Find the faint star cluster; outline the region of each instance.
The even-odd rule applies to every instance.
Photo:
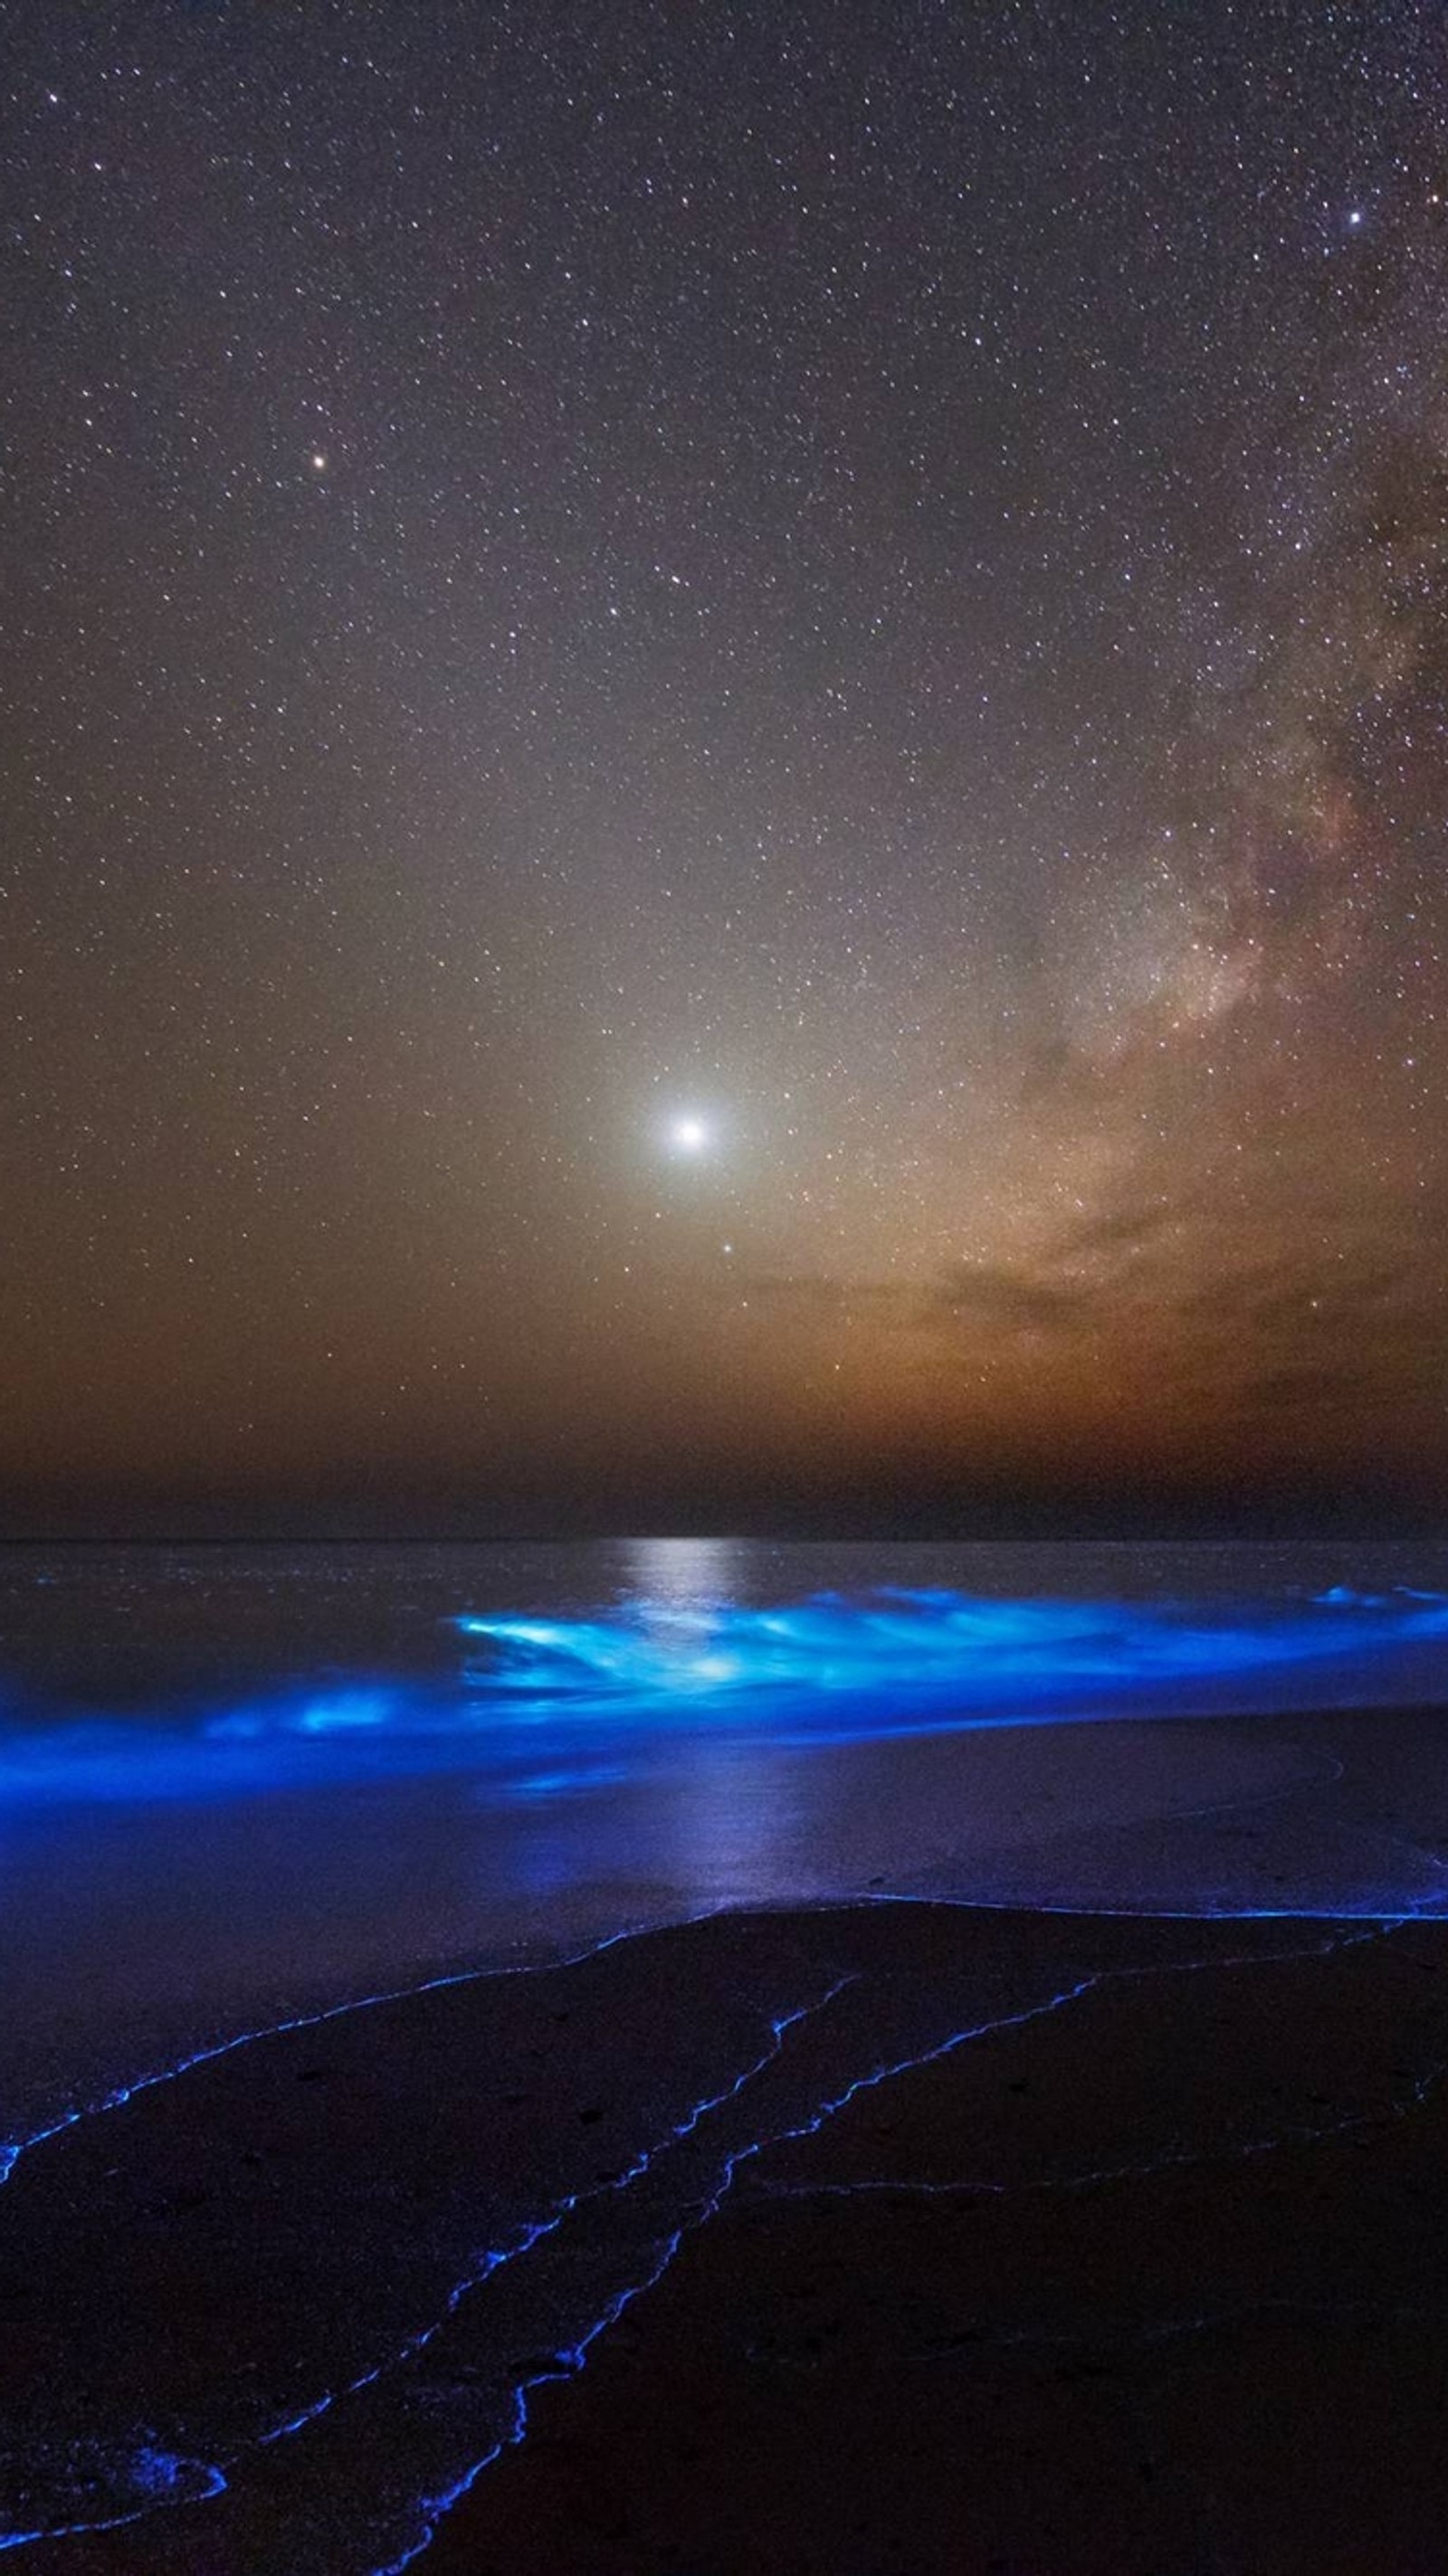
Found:
[[[1447,1498],[1448,66],[1433,6],[1031,4],[555,9],[51,9],[31,0],[7,31],[0,466],[7,604],[0,650],[0,1169],[0,1489],[8,1526],[524,1526],[1144,1519],[1441,1510]]]

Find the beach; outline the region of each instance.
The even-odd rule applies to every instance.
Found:
[[[1448,1566],[1430,1550],[1331,1551],[771,1548],[653,1543],[614,1547],[0,1556],[11,1696],[1,1736],[0,2549],[24,2576],[963,2576],[1422,2576],[1439,2564],[1448,2472],[1442,2429],[1448,1842],[1441,1756]]]
[[[537,2392],[527,2440],[478,2483],[419,2563],[463,2576],[530,2570],[820,2571],[1131,2576],[1202,2569],[1400,2576],[1438,2564],[1448,2465],[1439,2399],[1445,2357],[1437,2194],[1443,2149],[1441,1932],[1417,1929],[1290,1952],[1258,1941],[1183,1946],[1162,1927],[1143,1926],[1086,1992],[860,2095],[817,2134],[768,2152],[579,2380]],[[1061,1926],[1063,1971],[1092,1950],[1090,1933]],[[939,1927],[946,1950],[980,1937],[974,1922]]]
[[[0,2576],[1448,2576],[1448,117],[1443,10],[1425,0],[764,7],[0,0],[5,43],[0,681]]]
[[[1435,2563],[1448,2471],[1439,2419],[1446,2253],[1439,2216],[1448,2031],[1448,1927],[1434,1922],[1149,1919],[884,1902],[711,1917],[614,1941],[569,1964],[460,1978],[227,2046],[26,2148],[0,2197],[7,2528],[40,2576],[273,2576],[417,2566],[432,2576],[739,2576],[739,2571],[1033,2571],[1033,2576],[1241,2568],[1404,2576]]]

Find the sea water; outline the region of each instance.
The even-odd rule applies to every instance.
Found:
[[[713,1910],[905,1897],[1062,1909],[1382,1915],[1448,1906],[1448,1548],[1429,1546],[812,1545],[655,1540],[596,1544],[0,1550],[0,2137],[239,2029],[466,1966],[567,1953],[625,1929]]]

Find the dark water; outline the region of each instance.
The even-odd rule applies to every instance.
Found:
[[[1373,1929],[1293,1918],[1448,1914],[1448,1549],[777,1548],[688,1542],[605,1547],[0,1553],[0,2551],[44,2575],[79,2562],[133,2576],[402,2576],[455,2500],[527,2429],[532,2392],[571,2375],[765,2155],[819,2136],[856,2097],[991,2033],[1039,2025],[1114,1984],[1262,1958],[1356,1958]],[[1309,2047],[1294,2095],[1272,2041],[1265,2101],[1209,2100],[1201,2152],[1283,2121],[1296,2139],[1323,2117],[1357,2118],[1362,2036],[1340,2068]],[[1120,2160],[1181,2159],[1183,2101],[1149,2083]],[[1379,2044],[1415,2102],[1439,2079],[1442,2054],[1404,2024]],[[884,1896],[1088,1913],[1092,1922],[934,1915]],[[612,1936],[738,1908],[660,1942]],[[573,1960],[521,1977],[471,1969]]]
[[[1012,1904],[1198,1912],[1438,1910],[1447,1888],[1448,1548],[797,1546],[685,1541],[586,1545],[0,1553],[0,2135],[248,2023],[472,1963],[576,1949],[620,1928],[717,1909],[893,1892]]]

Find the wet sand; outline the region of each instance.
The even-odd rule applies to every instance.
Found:
[[[726,1917],[623,1940],[570,1966],[470,1979],[249,2040],[32,2145],[0,2194],[0,2508],[18,2569],[82,2576],[369,2576],[410,2564],[427,2576],[936,2576],[1146,2576],[1423,2576],[1440,2565],[1447,2504],[1448,2236],[1441,2219],[1448,2117],[1448,1925],[1056,1916],[893,1903]]]
[[[1443,1936],[1417,1931],[1320,1959],[1102,1984],[1065,2010],[1000,2032],[850,2104],[824,2132],[766,2155],[578,2381],[537,2394],[526,2442],[497,2464],[419,2562],[435,2576],[690,2570],[692,2575],[985,2571],[1080,2576],[1242,2570],[1242,2576],[1400,2576],[1441,2566],[1448,2491],[1448,2327],[1439,2208],[1445,2149]]]

